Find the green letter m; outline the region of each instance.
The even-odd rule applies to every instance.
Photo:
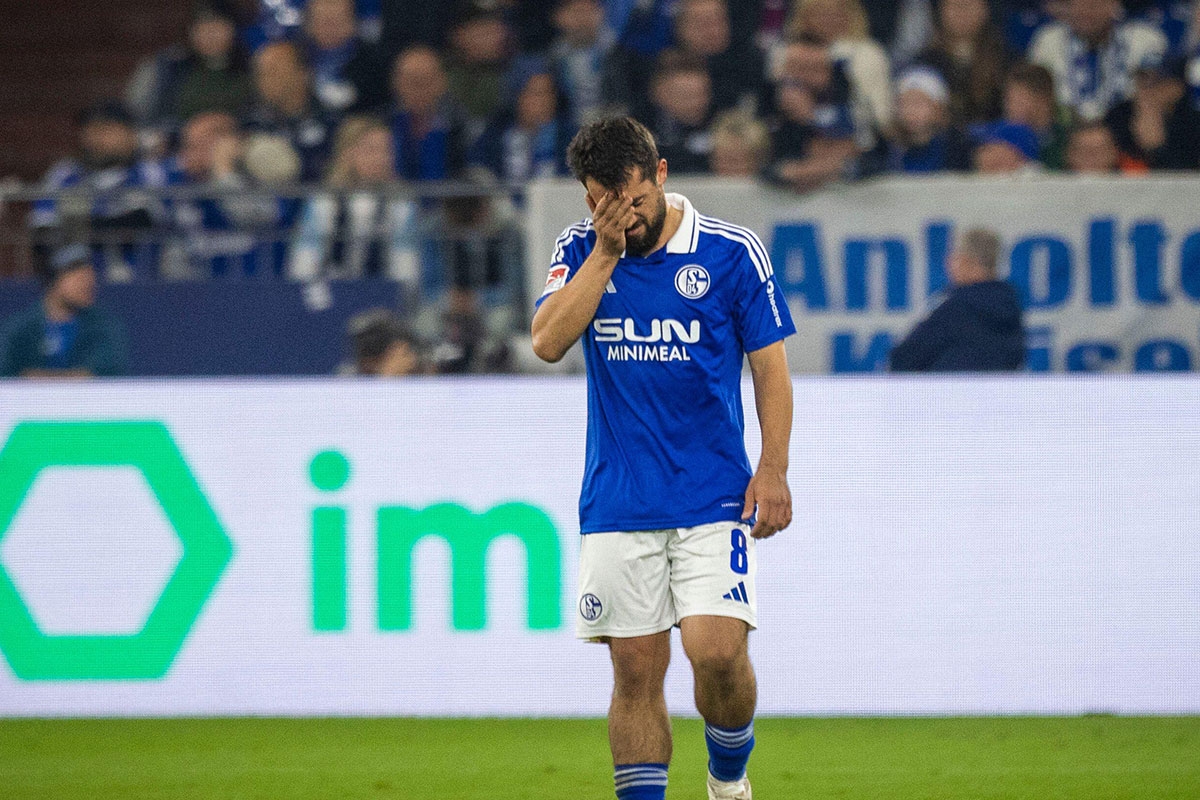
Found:
[[[437,504],[420,511],[404,507],[381,507],[378,512],[378,605],[379,625],[382,630],[408,630],[412,623],[412,571],[413,551],[419,539],[432,535],[441,537],[449,545],[452,567],[452,611],[454,627],[459,630],[480,630],[486,627],[487,572],[486,557],[491,543],[500,536],[514,535],[523,542],[527,556],[528,627],[532,629],[554,629],[560,626],[561,567],[559,538],[554,525],[542,511],[526,504],[510,503],[495,507],[480,516],[457,504]]]

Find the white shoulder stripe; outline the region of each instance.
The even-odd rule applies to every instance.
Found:
[[[553,257],[553,263],[561,263],[563,259],[565,249],[575,238],[585,237],[592,228],[592,220],[588,219],[566,228],[556,241]]]
[[[764,262],[758,251],[748,238],[740,234],[705,224],[701,222],[701,228],[704,232],[720,236],[743,245],[755,266],[761,281],[766,282],[772,273],[769,260]]]
[[[757,248],[759,254],[767,268],[768,274],[773,274],[773,268],[766,250],[760,238],[751,229],[747,228],[710,217],[702,217],[703,221],[712,227],[728,230],[732,232],[741,234],[749,238],[751,244]]]

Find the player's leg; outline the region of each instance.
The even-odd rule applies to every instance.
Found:
[[[580,638],[608,642],[615,676],[609,720],[609,736],[613,757],[615,786],[619,800],[664,800],[671,749],[671,731],[662,687],[670,657],[670,630],[677,620],[670,589],[670,566],[667,553],[668,532],[590,533],[582,538],[580,564],[580,599],[576,633]]]
[[[663,688],[671,650],[669,630],[652,635],[633,638],[613,638],[609,643],[614,675],[614,686],[608,721],[610,746],[613,758],[616,793],[619,800],[660,800],[664,797],[667,780],[667,769],[672,753],[671,729]]]
[[[710,786],[715,797],[748,798],[749,787],[745,785],[746,767],[755,744],[753,720],[757,697],[756,679],[747,648],[748,625],[740,619],[711,616],[691,616],[680,621],[684,647],[693,668],[696,706],[706,723],[705,736],[709,757]]]
[[[753,718],[757,699],[756,677],[748,654],[748,633],[756,623],[756,572],[755,543],[748,535],[748,526],[731,522],[680,530],[668,547],[672,565],[672,588],[685,651],[693,667],[696,707],[706,721],[705,735],[709,756],[709,797],[748,800],[751,795],[745,769],[754,746]]]
[[[712,616],[692,616],[681,620],[681,630],[685,652],[692,666],[695,680],[695,700],[697,709],[709,725],[727,729],[743,728],[753,720],[757,697],[756,677],[748,654],[748,625],[740,619]]]

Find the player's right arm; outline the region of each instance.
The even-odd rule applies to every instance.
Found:
[[[630,198],[626,194],[616,195],[609,192],[596,204],[588,195],[587,202],[593,213],[593,226],[596,232],[596,245],[575,274],[565,285],[544,299],[533,318],[531,331],[534,353],[543,360],[552,363],[559,361],[583,334],[592,320],[619,259],[625,250],[625,231],[634,224],[635,219]]]

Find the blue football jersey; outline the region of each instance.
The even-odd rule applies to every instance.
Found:
[[[744,443],[744,420],[740,386],[744,354],[775,343],[796,331],[762,243],[750,230],[698,214],[684,196],[668,193],[668,203],[683,210],[682,225],[666,246],[645,258],[621,257],[593,320],[582,338],[588,377],[588,422],[585,472],[580,501],[580,522],[582,533],[663,529],[739,520],[752,473]],[[546,287],[538,305],[575,275],[595,246],[596,236],[590,218],[565,230],[557,242]]]

